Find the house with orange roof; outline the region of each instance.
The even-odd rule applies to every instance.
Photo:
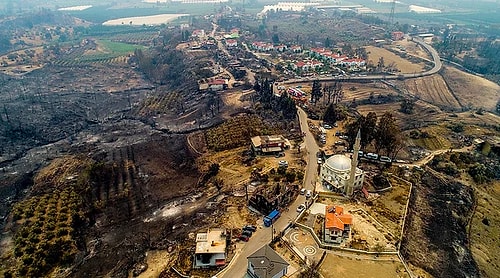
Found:
[[[327,243],[335,243],[340,244],[346,239],[350,238],[351,229],[353,222],[353,218],[351,214],[344,213],[343,207],[331,205],[325,207],[324,237],[324,241]]]

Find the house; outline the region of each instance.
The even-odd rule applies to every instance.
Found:
[[[279,52],[285,52],[283,51],[287,50],[287,46],[283,44],[279,44],[281,45],[274,46],[274,49],[278,51]]]
[[[348,67],[363,67],[367,64],[366,63],[364,59],[355,58],[351,58],[353,59],[347,59],[343,60],[340,62],[341,66]]]
[[[196,236],[196,248],[194,258],[194,268],[200,268],[218,266],[224,266],[226,263],[226,254],[227,238],[227,234],[225,229],[210,229],[205,233],[198,233]]]
[[[275,154],[283,151],[291,147],[289,140],[285,138],[281,135],[270,135],[266,136],[256,136],[251,139],[251,146],[253,151],[258,154]]]
[[[401,40],[404,38],[404,33],[400,31],[395,31],[391,33],[392,40],[396,41]]]
[[[302,50],[302,46],[298,45],[294,45],[290,47],[291,51],[295,53],[299,53],[302,52],[303,48]]]
[[[247,257],[248,262],[248,266],[247,271],[248,275],[253,278],[279,278],[285,276],[287,272],[289,264],[277,253],[268,245],[266,245],[261,248],[251,255]]]
[[[214,79],[208,82],[208,89],[211,91],[217,91],[224,90],[228,88],[228,80],[224,79]]]
[[[352,215],[344,213],[343,207],[330,205],[325,207],[324,237],[324,241],[327,243],[334,243],[341,244],[345,239],[350,237],[351,228],[353,221]]]
[[[226,39],[226,46],[229,47],[236,47],[238,43],[237,44],[237,40],[231,39]]]
[[[253,42],[251,46],[252,48],[257,50],[260,51],[270,51],[274,50],[274,48],[273,44],[269,43],[261,42]]]
[[[291,64],[291,68],[294,70],[299,70],[306,71],[315,70],[320,68],[323,67],[323,63],[313,60],[312,61],[308,61],[304,62],[305,61],[299,61],[293,64]]]
[[[195,31],[194,29],[191,35],[193,37],[199,38],[203,38],[205,35],[205,31],[202,29],[196,29]]]

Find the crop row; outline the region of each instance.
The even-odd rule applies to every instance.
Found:
[[[218,151],[225,150],[241,146],[245,144],[248,144],[251,137],[262,134],[267,128],[260,118],[254,115],[249,116],[240,116],[230,119],[224,123],[214,128],[207,130],[205,135],[207,142],[207,146],[211,149]]]
[[[181,95],[177,92],[168,93],[161,95],[151,96],[145,99],[142,103],[139,109],[139,114],[144,115],[150,115],[160,113],[166,113],[170,110],[178,106],[181,100]]]
[[[73,234],[76,223],[83,219],[81,197],[76,194],[72,186],[69,186],[62,190],[57,190],[53,192],[30,198],[18,203],[13,209],[13,217],[21,227],[19,229],[14,238],[14,255],[17,259],[16,274],[23,277],[38,277],[42,276],[53,268],[57,264],[70,262],[77,251],[75,240],[73,238]]]
[[[82,59],[76,60],[66,60],[68,59],[60,60],[55,62],[56,65],[65,66],[76,66],[88,64],[109,64],[126,63],[127,61],[127,57],[125,56],[114,56],[110,55],[112,56],[99,56],[83,57]]]

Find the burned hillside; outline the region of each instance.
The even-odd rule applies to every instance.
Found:
[[[403,256],[411,263],[421,268],[436,277],[479,277],[478,267],[472,256],[469,246],[467,227],[473,214],[475,203],[473,189],[461,183],[446,177],[429,169],[422,174],[420,183],[414,184],[410,198],[409,209],[406,221],[401,251]]]
[[[64,156],[55,160],[48,166],[41,169],[31,181],[33,185],[27,198],[15,206],[7,228],[14,238],[14,253],[6,259],[2,267],[11,269],[9,273],[24,276],[40,276],[50,272],[56,267],[75,262],[78,267],[69,270],[77,276],[112,273],[119,275],[112,269],[115,263],[100,264],[108,257],[125,265],[118,272],[124,272],[143,255],[144,251],[152,246],[151,240],[175,239],[175,233],[167,234],[175,224],[176,218],[167,216],[146,221],[147,217],[174,199],[195,193],[199,173],[194,164],[194,159],[187,148],[184,136],[153,134],[149,140],[106,151],[103,147],[90,158],[85,156]],[[53,252],[48,255],[32,251],[33,245],[28,243],[44,244]]]

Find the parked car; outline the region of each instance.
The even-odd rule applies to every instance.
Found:
[[[243,231],[247,230],[253,232],[255,232],[257,229],[257,227],[253,225],[245,225],[245,227],[244,225],[242,229]]]
[[[332,126],[328,125],[329,124],[325,124],[322,126],[326,129],[332,129]]]
[[[279,166],[282,167],[288,167],[288,162],[284,160],[280,160],[278,163]]]
[[[312,196],[312,192],[309,190],[308,189],[305,195],[306,198],[310,198]]]
[[[243,230],[241,234],[242,235],[249,237],[251,237],[253,233],[252,231],[248,230]]]
[[[380,156],[379,159],[381,162],[391,163],[392,161],[392,159],[386,156]]]
[[[318,164],[322,164],[323,163],[322,158],[318,158],[317,161]]]
[[[307,208],[306,207],[304,204],[300,204],[297,208],[297,212],[300,213]]]
[[[300,191],[301,196],[302,195],[305,195],[306,191],[305,187],[304,189],[303,187]]]
[[[283,157],[285,156],[285,153],[284,152],[280,152],[275,155],[276,158]]]
[[[248,242],[249,241],[249,237],[242,234],[243,235],[241,235],[237,238],[242,241]]]

